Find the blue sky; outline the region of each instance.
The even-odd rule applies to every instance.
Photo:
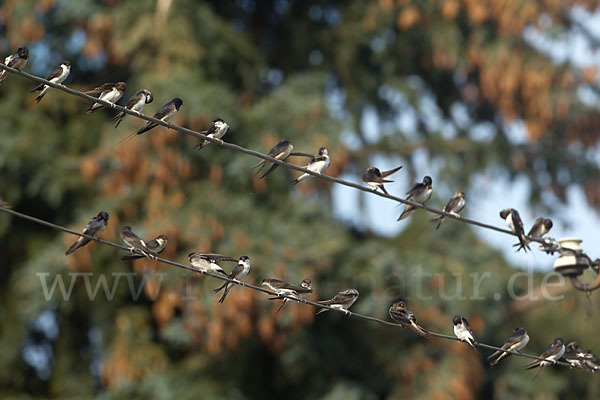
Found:
[[[463,215],[489,224],[506,227],[498,214],[500,210],[510,207],[518,210],[528,231],[536,217],[541,216],[527,204],[530,188],[525,178],[510,182],[506,177],[494,172],[482,172],[475,177],[473,187],[466,192],[467,204]],[[407,226],[407,221],[395,222],[402,209],[393,201],[364,193],[336,184],[333,189],[334,210],[336,217],[385,236],[396,236]],[[548,236],[556,238],[575,237],[583,239],[582,248],[593,258],[600,257],[595,251],[600,221],[597,211],[589,206],[580,187],[574,185],[567,190],[567,204],[561,204],[556,198],[553,202],[554,206],[552,218],[554,225]],[[592,46],[576,27],[566,34],[550,36],[542,34],[534,28],[527,28],[524,33],[526,40],[541,51],[547,53],[556,64],[569,62],[579,67],[597,67],[600,63],[600,52]],[[502,252],[511,264],[525,269],[532,265],[535,269],[550,271],[557,256],[549,256],[533,247],[533,251],[526,254],[522,252],[516,253],[512,245],[515,241],[515,237],[482,228],[474,227],[480,237]],[[415,133],[414,111],[400,93],[391,93],[403,111],[394,123],[406,134]],[[572,14],[600,43],[600,13],[590,14],[577,7]],[[425,96],[419,108],[421,112],[426,111],[431,124],[442,130],[447,126],[436,109],[435,102]],[[412,184],[402,170],[393,176],[395,183],[385,186],[391,193],[402,197]],[[375,140],[381,131],[376,117],[368,113],[364,122],[366,140]],[[515,144],[527,142],[527,131],[518,120],[509,123],[511,127],[509,137]],[[424,155],[416,157],[416,170],[433,177],[434,187],[436,192],[435,168]],[[402,164],[402,159],[388,159],[374,156],[370,164],[381,169],[390,169]],[[600,98],[590,90],[581,89],[578,94],[589,105],[600,106]],[[463,116],[459,105],[454,114],[454,122],[469,125],[468,117]],[[352,147],[359,145],[352,132],[348,131],[344,136],[347,146]],[[472,135],[479,135],[483,139],[490,134],[485,126],[472,128]],[[449,199],[451,191],[437,185],[437,191],[441,199]],[[343,179],[360,182],[360,176],[344,175]],[[360,213],[360,196],[364,196],[364,213]],[[446,203],[435,204],[432,199],[429,204],[441,208]],[[551,22],[542,17],[541,26]],[[334,109],[338,100],[333,96],[332,100]],[[452,137],[453,133],[449,128],[447,137]],[[600,163],[600,149],[597,157]],[[552,198],[553,194],[543,194]],[[445,223],[460,223],[449,221]]]

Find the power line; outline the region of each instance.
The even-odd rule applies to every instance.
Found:
[[[79,91],[72,89],[61,84],[56,84],[40,77],[18,70],[9,67],[0,63],[0,68],[33,81],[46,84],[51,87],[61,90],[72,95],[78,96],[92,102],[103,104],[105,106],[125,113],[141,119],[147,120],[182,133],[219,145],[226,148],[269,161],[313,176],[323,180],[339,184],[369,193],[401,203],[425,210],[435,214],[473,225],[511,235],[519,237],[515,233],[510,230],[502,228],[475,220],[446,212],[427,206],[421,203],[415,202],[389,194],[379,192],[355,183],[315,172],[303,167],[298,166],[243,147],[204,135],[199,132],[151,117],[142,113],[130,110],[122,106],[91,96]],[[529,240],[545,244],[545,240],[532,237],[528,237]]]
[[[264,288],[240,281],[231,279],[224,276],[198,270],[192,267],[169,260],[157,257],[156,261],[189,271],[203,274],[218,279],[222,280],[250,289],[281,298],[285,298],[299,303],[340,312],[348,316],[375,322],[388,326],[397,328],[401,328],[400,325],[374,317],[367,315],[351,312],[347,314],[342,310],[304,299],[284,294],[280,294]],[[130,251],[128,247],[124,246],[92,236],[87,235],[53,223],[10,209],[0,205],[0,210],[26,220],[77,236],[84,237],[109,246],[123,250]],[[554,364],[554,362],[554,361],[530,354],[504,349],[495,346],[477,342],[475,345],[482,348],[508,353],[514,355],[543,361],[546,360]],[[456,337],[429,331],[430,335],[435,337],[448,340],[461,341]],[[558,361],[555,364],[571,368],[570,364]]]

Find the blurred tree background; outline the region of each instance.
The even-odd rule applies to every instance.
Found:
[[[541,193],[552,192],[561,200],[569,184],[582,187],[591,206],[600,203],[599,169],[596,160],[600,112],[580,94],[596,95],[597,70],[555,61],[525,38],[528,31],[556,38],[579,29],[592,42],[594,37],[573,18],[573,9],[594,11],[596,1],[454,0],[304,1],[290,0],[193,1],[189,0],[5,0],[0,7],[0,49],[5,56],[24,43],[32,54],[25,70],[44,77],[64,58],[74,64],[66,85],[85,91],[105,82],[127,81],[126,98],[140,87],[153,91],[155,100],[143,110],[150,115],[176,95],[185,103],[172,122],[197,130],[206,129],[213,118],[222,117],[232,128],[224,140],[265,152],[281,139],[290,139],[298,151],[313,152],[324,144],[332,153],[331,175],[360,173],[376,157],[400,157],[412,181],[432,171],[415,171],[415,154],[423,154],[440,172],[433,176],[439,203],[445,202],[444,189],[470,188],[474,174],[495,170],[530,181],[532,205],[549,207]],[[576,371],[547,367],[536,380],[522,369],[527,360],[513,357],[490,370],[482,356],[461,343],[424,339],[403,331],[331,313],[314,318],[311,307],[290,304],[280,313],[262,294],[236,287],[222,306],[210,290],[220,283],[148,261],[120,262],[118,250],[93,243],[66,258],[63,253],[73,237],[0,213],[0,240],[4,259],[0,284],[0,396],[150,398],[402,398],[431,399],[600,398],[598,378]],[[121,225],[129,224],[144,238],[166,233],[170,241],[163,257],[185,263],[190,250],[252,257],[250,282],[271,276],[294,282],[310,277],[316,290],[311,299],[326,298],[349,286],[362,293],[353,310],[387,319],[387,308],[395,296],[404,295],[426,328],[450,334],[453,314],[467,315],[481,342],[501,344],[516,325],[527,327],[531,336],[528,352],[538,354],[558,335],[600,352],[600,338],[594,330],[597,314],[587,315],[584,296],[564,285],[562,301],[512,302],[505,293],[509,279],[515,271],[466,224],[448,222],[434,232],[425,212],[416,213],[398,237],[383,237],[332,217],[331,185],[312,178],[293,188],[293,173],[280,168],[263,182],[253,177],[251,168],[258,160],[211,145],[197,153],[194,139],[161,128],[123,144],[118,143],[143,123],[129,116],[117,130],[109,121],[111,110],[88,115],[82,100],[53,89],[38,106],[29,92],[35,83],[12,75],[0,88],[0,194],[18,210],[79,230],[101,209],[111,213],[104,239],[117,241]],[[101,291],[91,302],[83,278],[76,279],[68,302],[58,292],[47,302],[38,273],[62,276],[68,289],[72,272],[93,272],[91,286],[105,273],[111,286],[116,273],[135,271],[143,292],[135,301],[124,278],[110,301]],[[466,298],[473,294],[472,273],[492,273],[480,286],[481,301],[454,298],[459,283]],[[526,127],[527,140],[516,144],[509,136],[514,123]],[[412,117],[412,129],[397,122],[400,114]],[[526,280],[517,280],[519,294],[527,290]],[[427,296],[417,295],[418,284]]]

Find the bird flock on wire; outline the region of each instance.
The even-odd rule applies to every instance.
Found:
[[[526,365],[526,369],[538,368],[537,376],[544,367],[562,361],[568,363],[573,368],[579,368],[589,372],[600,371],[600,359],[589,350],[582,351],[576,342],[570,342],[565,346],[562,338],[557,337],[538,358]],[[219,254],[193,252],[188,254],[188,260],[191,266],[200,273],[208,272],[221,274],[233,281],[239,283],[250,274],[250,258],[246,255],[236,258]],[[130,226],[122,226],[120,237],[129,248],[129,252],[120,259],[124,261],[144,258],[155,260],[168,244],[167,235],[160,235],[147,242],[134,233]],[[519,240],[517,251],[530,250],[529,239],[540,240],[552,227],[552,220],[538,217],[527,235],[518,212],[511,208],[500,211],[500,216]],[[292,156],[306,157],[310,159],[306,168],[320,175],[330,166],[329,150],[322,146],[315,155],[293,151],[294,147],[289,140],[281,140],[266,155],[283,162]],[[277,313],[292,299],[304,300],[313,292],[312,281],[308,278],[296,285],[272,278],[262,279],[261,284],[277,294],[268,299],[282,301]],[[389,308],[389,315],[397,324],[423,337],[431,336],[430,332],[418,324],[415,315],[408,309],[405,299],[396,299]],[[511,353],[503,350],[519,352],[529,343],[529,335],[523,327],[517,327],[499,350],[488,356],[492,367],[503,359],[510,357]],[[340,291],[332,299],[315,302],[324,306],[317,311],[315,316],[333,308],[351,316],[349,309],[359,297],[358,290],[351,288]],[[386,178],[400,170],[401,166],[388,171],[382,171],[374,167],[366,168],[361,179],[374,191],[381,190],[385,195],[389,195],[383,184],[394,182]],[[125,93],[126,87],[125,81],[105,84],[84,93],[113,104],[117,103]],[[406,200],[424,204],[430,199],[433,190],[431,177],[426,176],[406,193]],[[455,316],[452,323],[455,336],[475,349],[477,344],[474,333],[465,317]],[[106,211],[100,211],[87,225],[83,231],[85,236],[98,237],[108,225],[109,215]],[[144,88],[135,92],[128,100],[125,107],[140,114],[145,105],[153,101],[153,94]],[[466,204],[465,193],[457,189],[442,210],[458,218]],[[28,49],[23,45],[14,53],[5,58],[4,65],[19,70],[26,65],[29,55]],[[222,138],[229,130],[228,123],[217,117],[203,134],[222,144]],[[156,112],[154,118],[165,122],[175,114],[183,104],[183,100],[175,97]],[[63,61],[45,80],[61,85],[70,74],[71,65],[70,61]],[[65,255],[69,255],[90,242],[90,238],[81,236],[66,250]],[[147,132],[159,125],[155,122],[148,120],[145,125],[121,142]],[[223,303],[234,284],[228,280],[213,292],[223,291],[218,303]],[[30,92],[41,91],[35,99],[38,104],[52,87],[42,82]],[[417,211],[417,207],[407,204],[397,221],[405,219]],[[257,176],[265,169],[269,161],[264,159],[254,166]],[[270,167],[257,179],[262,180],[278,168],[279,164],[271,163]],[[127,114],[121,110],[112,120],[117,128]],[[228,274],[218,262],[236,262],[232,271]],[[86,111],[91,113],[105,107],[100,103],[93,103]],[[430,220],[439,228],[445,217],[440,215]],[[10,72],[3,69],[0,73],[0,85],[7,78]],[[292,182],[297,184],[311,175],[304,173]],[[203,140],[196,147],[199,151],[211,142]],[[0,198],[0,207],[10,208],[9,204]]]

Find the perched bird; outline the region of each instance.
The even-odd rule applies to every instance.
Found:
[[[415,202],[424,204],[431,197],[432,191],[432,180],[430,176],[425,176],[421,183],[417,183],[413,186],[411,190],[406,193],[408,195],[406,199]],[[417,208],[407,204],[403,212],[399,217],[397,221],[403,220],[413,214],[417,209]]]
[[[475,349],[476,340],[473,332],[467,319],[461,316],[455,316],[453,319],[454,329],[453,327],[455,336],[459,338],[462,341],[467,343]]]
[[[443,209],[443,211],[454,215],[458,217],[460,212],[466,206],[465,193],[461,190],[457,190],[452,196],[448,202]],[[430,220],[437,223],[436,229],[440,229],[439,228],[445,217],[444,215],[440,215]]]
[[[378,168],[372,167],[367,168],[364,172],[362,176],[362,181],[366,183],[371,186],[373,191],[376,191],[379,187],[384,194],[389,194],[384,187],[384,183],[390,183],[394,181],[390,180],[383,179],[396,172],[402,168],[402,165],[396,168],[388,171],[381,172]]]
[[[514,209],[510,208],[511,209],[505,209],[500,212],[500,217],[505,219],[507,226],[518,236],[520,243],[520,247],[517,251],[523,248],[525,252],[530,249],[527,238],[526,238],[522,221],[518,212]]]
[[[166,248],[168,241],[168,237],[165,235],[159,235],[154,239],[147,243],[147,248],[157,254],[159,254]],[[123,261],[128,260],[133,260],[137,259],[144,258],[144,256],[136,253],[132,254],[127,254],[119,258]]]
[[[183,101],[179,98],[174,98],[163,106],[158,112],[154,114],[154,118],[165,122],[175,114],[183,104]],[[136,132],[138,136],[139,135],[149,131],[159,125],[158,124],[149,120],[145,125]]]
[[[123,82],[118,82],[116,83],[106,83],[90,91],[86,92],[86,94],[93,97],[97,97],[101,100],[107,101],[114,104],[118,102],[123,95],[126,89],[126,84]],[[87,113],[92,113],[104,107],[104,105],[100,103],[93,103],[87,111]]]
[[[527,331],[520,327],[518,327],[513,330],[513,334],[505,341],[501,348],[505,350],[517,351],[518,352],[524,348],[529,342],[529,337]],[[490,366],[495,366],[498,362],[504,358],[508,358],[512,353],[503,352],[498,350],[486,358],[490,359],[498,357],[490,363]]]
[[[71,63],[68,61],[64,61],[45,79],[55,84],[61,84],[68,76],[70,72],[71,67]],[[42,91],[36,98],[36,102],[39,103],[44,96],[51,87],[42,83],[41,83],[29,92]]]
[[[528,234],[529,237],[534,238],[541,239],[544,235],[548,233],[553,226],[553,222],[549,219],[540,217],[541,218],[537,218],[533,225]]]
[[[352,306],[359,296],[358,290],[354,289],[346,289],[336,294],[332,299],[323,301],[317,301],[317,303],[328,306],[335,309],[339,309],[347,315],[350,315],[351,313],[348,309]],[[317,315],[330,309],[326,308],[322,308],[314,315]]]
[[[220,144],[223,144],[222,137],[228,132],[229,128],[228,124],[221,118],[217,118],[212,121],[211,125],[208,130],[200,132],[208,137],[220,140]],[[200,150],[210,144],[210,141],[202,140],[196,147],[197,150]]]
[[[269,300],[277,300],[281,299],[282,303],[276,312],[277,313],[291,300],[287,297],[281,295],[285,295],[303,299],[307,297],[313,292],[312,287],[312,283],[310,279],[304,279],[299,286],[293,285],[277,279],[265,278],[261,283],[261,285],[266,286],[279,295],[277,296],[269,298]]]
[[[583,354],[584,359],[584,363],[588,369],[595,373],[596,371],[600,371],[600,359],[588,349]]]
[[[402,299],[396,299],[389,308],[389,314],[392,319],[397,322],[401,327],[410,329],[419,335],[425,337],[430,336],[430,333],[425,329],[417,324],[417,320],[413,313],[407,308],[406,302]]]
[[[21,70],[27,63],[29,55],[29,50],[24,46],[22,46],[17,49],[17,52],[6,57],[3,64],[14,69]],[[0,84],[7,79],[10,72],[6,70],[0,70]]]
[[[96,237],[103,232],[107,225],[109,217],[109,214],[105,211],[100,211],[93,219],[89,221],[86,227],[83,231],[83,234],[90,236]],[[65,255],[69,255],[78,249],[84,246],[91,241],[91,239],[81,236],[66,250]]]
[[[129,246],[130,246],[129,250],[132,255],[135,251],[147,258],[152,260],[157,258],[157,254],[153,250],[149,249],[147,244],[138,236],[132,231],[130,226],[122,226],[121,236],[122,240]]]
[[[143,110],[145,104],[150,104],[153,100],[153,96],[151,92],[145,89],[141,89],[134,93],[128,100],[125,107],[130,110],[140,112]],[[116,122],[115,127],[118,127],[121,122],[127,114],[121,110],[111,121]]]
[[[219,254],[207,253],[199,253],[193,252],[188,254],[188,259],[191,265],[196,268],[203,273],[205,272],[220,273],[228,277],[228,274],[224,271],[222,267],[217,264],[218,261],[239,261],[236,259],[231,257],[225,256]]]
[[[578,343],[573,341],[568,343],[565,348],[565,351],[560,361],[564,361],[570,364],[571,368],[578,368],[583,369],[589,372],[593,371],[586,365],[585,360],[585,355],[583,351],[579,349]]]
[[[329,167],[330,163],[330,159],[328,149],[325,147],[321,147],[319,150],[317,155],[314,155],[309,163],[306,167],[309,170],[321,174]],[[310,176],[308,173],[304,173],[292,182],[296,184]]]
[[[534,223],[527,236],[533,239],[542,239],[543,236],[549,232],[553,225],[553,222],[549,219],[544,218],[539,216]],[[513,245],[514,247],[519,246],[518,251],[524,247],[519,243]]]
[[[550,344],[547,348],[539,357],[546,359],[545,361],[539,360],[535,360],[526,365],[525,369],[527,370],[539,367],[539,369],[534,378],[535,379],[539,374],[544,367],[551,364],[556,364],[558,360],[562,357],[565,351],[564,343],[562,338],[557,337],[552,344]]]
[[[283,161],[287,159],[291,154],[294,147],[288,140],[281,140],[266,154],[273,158]],[[263,169],[269,162],[268,160],[262,160],[252,168],[258,168],[255,174],[259,174]],[[259,180],[263,179],[275,170],[280,164],[273,163],[271,167],[263,174],[260,176]]]
[[[240,281],[248,275],[251,269],[250,262],[250,258],[247,256],[240,256],[238,263],[231,273],[227,276],[233,280]],[[234,284],[229,282],[226,282],[221,286],[213,291],[217,293],[223,289],[225,289],[223,294],[218,303],[223,303],[226,297]]]

